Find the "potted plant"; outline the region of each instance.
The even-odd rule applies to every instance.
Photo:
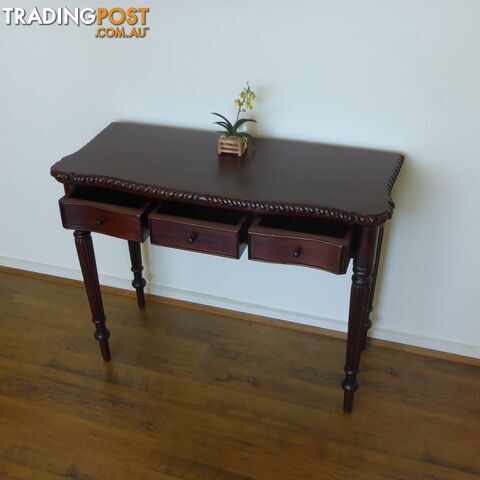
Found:
[[[246,150],[248,140],[251,136],[246,131],[239,131],[240,127],[244,126],[247,122],[256,122],[256,120],[247,118],[240,118],[241,114],[247,111],[253,109],[253,102],[256,96],[250,86],[249,81],[246,86],[242,91],[239,96],[234,102],[238,109],[235,123],[230,122],[226,117],[218,113],[211,113],[222,119],[213,123],[225,129],[218,132],[223,134],[218,141],[218,154],[235,154],[241,157]]]

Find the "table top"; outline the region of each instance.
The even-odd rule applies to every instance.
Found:
[[[379,225],[391,217],[394,206],[391,197],[391,190],[403,162],[403,156],[398,153],[279,139],[257,138],[250,142],[246,154],[241,158],[217,155],[218,134],[214,132],[122,122],[111,124],[90,142],[77,152],[67,156],[53,166],[50,172],[59,182],[71,184],[82,184],[136,192],[152,197],[207,204],[267,213],[316,216],[352,224]]]

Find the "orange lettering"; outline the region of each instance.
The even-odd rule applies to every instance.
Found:
[[[109,20],[112,25],[118,25],[122,24],[125,20],[126,15],[124,10],[119,7],[115,7],[110,10],[109,15]],[[117,12],[120,16],[116,21],[114,17],[114,16]]]
[[[130,8],[127,10],[128,20],[127,18],[127,23],[130,25],[136,25],[138,21],[137,14],[136,16],[137,10],[136,8]]]
[[[139,13],[140,11],[141,17],[141,24],[144,25],[146,24],[146,15],[149,11],[151,9],[143,7],[142,8],[138,8]]]
[[[105,8],[98,8],[97,11],[97,21],[98,25],[102,25],[103,20],[107,17],[108,13],[108,10]]]

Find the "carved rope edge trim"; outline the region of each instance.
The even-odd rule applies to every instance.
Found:
[[[391,192],[404,160],[404,156],[401,156],[388,183],[386,191],[388,207],[384,213],[375,215],[364,215],[353,212],[348,212],[336,209],[310,206],[299,204],[289,204],[260,201],[243,200],[219,196],[202,194],[155,187],[148,185],[135,183],[104,176],[79,175],[72,173],[66,173],[56,170],[54,165],[51,169],[51,175],[62,184],[83,184],[91,186],[100,185],[113,187],[117,190],[142,194],[161,199],[170,199],[209,204],[232,208],[239,208],[266,213],[288,213],[300,215],[309,215],[324,218],[328,218],[350,224],[369,226],[375,226],[383,224],[392,217],[394,206],[391,196]]]

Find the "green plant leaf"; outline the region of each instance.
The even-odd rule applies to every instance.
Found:
[[[226,123],[227,122],[222,122],[220,121],[218,122],[214,122],[214,124],[218,125],[226,129],[224,130],[230,135],[234,134],[233,126]]]
[[[233,129],[233,126],[232,128],[226,127],[224,127],[226,132],[228,132],[229,135],[234,135],[235,133]]]
[[[233,127],[233,128],[237,129],[242,125],[248,122],[252,122],[256,123],[256,120],[252,119],[239,119],[235,124]]]
[[[219,122],[212,122],[215,124],[223,127],[227,129],[228,129],[232,128],[231,124],[230,126],[225,122],[217,121]]]
[[[223,119],[229,126],[233,128],[233,126],[231,122],[225,117],[222,115],[218,113],[212,112],[212,114],[217,116]]]

